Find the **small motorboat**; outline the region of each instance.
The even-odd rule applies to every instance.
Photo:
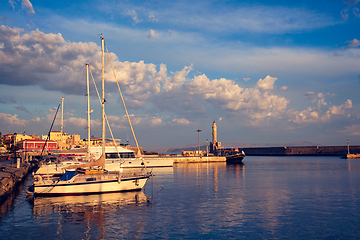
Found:
[[[242,161],[245,156],[245,152],[244,151],[240,151],[242,152],[233,155],[227,156],[226,157],[226,162],[229,163],[242,163]]]

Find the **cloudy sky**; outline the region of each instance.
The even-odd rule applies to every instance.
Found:
[[[101,48],[100,33],[104,38],[116,75],[126,102],[139,143],[147,150],[162,150],[198,143],[197,129],[201,129],[201,144],[211,140],[211,123],[216,120],[218,127],[218,140],[227,146],[272,145],[310,144],[321,145],[345,145],[347,139],[354,145],[360,145],[360,99],[359,95],[360,79],[360,0],[324,0],[284,1],[280,0],[238,1],[124,1],[110,0],[68,1],[5,0],[0,2],[0,130],[2,134],[26,131],[27,134],[47,134],[59,102],[64,96],[64,130],[69,134],[81,134],[82,139],[86,137],[86,63],[90,63],[91,73],[100,91],[101,87]],[[106,55],[105,70],[106,112],[115,137],[134,144],[109,61]],[[99,138],[101,134],[100,106],[91,77],[91,134]],[[52,130],[60,130],[59,115]]]

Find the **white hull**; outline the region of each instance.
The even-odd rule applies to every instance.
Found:
[[[131,159],[123,160],[125,159],[107,160],[105,162],[105,169],[110,172],[118,172],[120,168],[120,162],[122,168],[143,168],[145,162],[145,167],[151,168],[156,167],[173,167],[173,159],[142,159],[135,159]],[[72,165],[69,160],[64,164],[58,164],[42,165],[35,173],[35,175],[49,176],[60,175],[65,174],[65,167]],[[85,162],[74,162],[73,165],[77,164],[81,164]]]
[[[119,182],[117,174],[101,174],[97,175],[84,175],[76,176],[71,179],[67,181],[61,181],[41,180],[37,183],[34,184],[34,195],[56,196],[59,195],[80,195],[87,194],[106,193],[115,192],[132,191],[141,190],[144,186],[149,178],[149,175],[145,175],[141,176],[122,178]]]
[[[122,163],[121,166],[123,168],[143,168],[144,166],[149,168],[158,167],[173,167],[173,159],[151,159],[153,158],[147,159],[145,158],[141,159],[137,158],[135,159],[131,159],[127,160],[123,159],[113,160],[106,160],[105,163],[105,169],[109,171],[116,170],[117,172],[120,166],[120,163]]]

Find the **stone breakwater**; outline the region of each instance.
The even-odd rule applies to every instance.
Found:
[[[348,151],[347,146],[305,146],[289,147],[283,146],[285,147],[262,147],[246,148],[242,148],[247,156],[346,156]],[[350,153],[355,154],[360,154],[360,146],[356,145],[357,146],[350,146],[349,149]]]
[[[0,204],[1,204],[7,199],[10,194],[12,194],[16,186],[23,182],[24,179],[26,178],[27,174],[33,170],[35,166],[33,163],[26,162],[20,163],[19,168],[17,168],[17,164],[12,162],[14,161],[12,160],[7,160],[3,161],[0,161]]]

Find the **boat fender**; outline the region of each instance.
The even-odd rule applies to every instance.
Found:
[[[38,182],[42,180],[42,177],[39,175],[35,175],[34,178],[34,182]]]
[[[26,191],[26,193],[30,195],[31,194],[34,192],[34,186],[32,185],[28,187]]]

